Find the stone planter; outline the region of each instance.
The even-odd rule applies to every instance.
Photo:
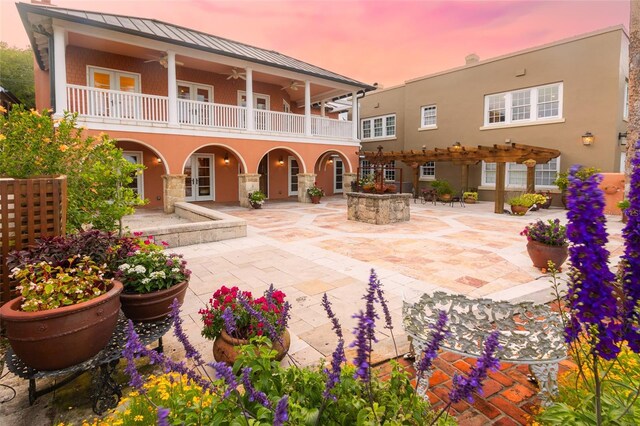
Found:
[[[188,281],[184,281],[173,286],[167,289],[145,294],[121,293],[120,300],[122,304],[122,310],[126,317],[134,321],[146,322],[159,320],[167,316],[171,310],[170,306],[176,297],[182,306],[188,285]]]
[[[529,207],[523,206],[519,206],[511,205],[511,210],[514,215],[524,215],[529,209]]]
[[[556,269],[560,270],[562,265],[566,260],[568,256],[568,245],[560,246],[551,246],[535,241],[528,241],[527,246],[527,251],[535,267],[546,270],[548,267],[548,262],[551,261],[554,263]]]
[[[314,204],[319,204],[322,197],[320,196],[310,196],[311,202]]]
[[[84,362],[97,354],[107,345],[116,327],[120,306],[119,296],[123,288],[119,281],[113,281],[111,288],[108,292],[94,299],[74,305],[38,312],[24,312],[19,309],[24,298],[20,297],[11,300],[0,308],[0,317],[4,323],[7,337],[15,354],[28,366],[37,370],[60,370]]]
[[[240,346],[249,344],[249,341],[245,339],[237,339],[228,335],[224,329],[221,333],[214,341],[213,348],[213,355],[215,360],[219,362],[224,362],[230,365],[234,364],[239,352],[238,347]],[[273,342],[273,349],[277,351],[276,360],[281,361],[287,353],[290,347],[290,334],[287,329],[280,337],[281,342]]]

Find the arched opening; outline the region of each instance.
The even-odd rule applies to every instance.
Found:
[[[313,173],[316,173],[316,185],[324,190],[325,195],[330,195],[341,194],[346,191],[350,191],[350,188],[345,188],[344,173],[349,173],[351,170],[351,165],[347,157],[342,153],[336,150],[331,150],[325,152],[318,157],[315,164]]]
[[[258,165],[257,173],[260,174],[259,187],[262,192],[266,194],[269,199],[285,199],[291,197],[297,197],[298,193],[298,173],[305,173],[306,167],[301,156],[291,149],[283,147],[277,147],[264,154]]]
[[[200,147],[194,151],[185,159],[181,172],[185,175],[185,200],[190,202],[201,201],[234,202],[239,201],[239,189],[238,174],[245,172],[246,166],[243,158],[232,148],[222,145],[211,144]]]
[[[117,146],[123,150],[123,155],[128,161],[144,165],[145,169],[141,175],[135,176],[131,186],[141,197],[146,199],[150,202],[146,206],[153,208],[162,207],[163,188],[162,175],[167,174],[166,162],[162,156],[153,148],[141,141],[127,139],[127,140],[117,140]]]

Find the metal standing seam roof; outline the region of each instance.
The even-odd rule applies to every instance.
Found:
[[[53,18],[89,25],[192,48],[284,69],[363,88],[374,91],[375,87],[293,58],[272,50],[267,50],[202,32],[153,19],[142,18],[55,7],[23,3],[16,4],[24,22],[28,22],[27,13],[32,13]],[[26,28],[29,33],[31,28]],[[38,52],[34,45],[34,51]]]

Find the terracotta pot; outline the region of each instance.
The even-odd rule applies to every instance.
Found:
[[[122,305],[122,310],[126,317],[134,321],[148,322],[161,320],[167,316],[171,310],[170,306],[174,299],[177,298],[181,306],[188,286],[188,281],[183,281],[167,289],[145,294],[121,293],[120,298]]]
[[[474,204],[478,201],[474,198],[464,198],[465,205],[466,204]]]
[[[548,269],[548,261],[552,261],[555,265],[556,269],[560,270],[561,266],[566,260],[568,256],[568,245],[560,246],[551,246],[535,241],[528,241],[527,248],[528,253],[535,267],[542,269]]]
[[[321,196],[310,196],[311,202],[314,204],[319,204],[321,199]]]
[[[438,196],[440,201],[445,202],[450,202],[452,195],[450,194],[441,194]]]
[[[552,196],[548,193],[541,193],[539,192],[538,194],[545,196],[546,201],[544,203],[540,204],[539,205],[540,208],[545,209],[549,209],[550,205],[551,207],[552,200]]]
[[[567,191],[563,191],[561,195],[561,201],[566,211],[567,208]]]
[[[262,208],[262,204],[257,202],[250,201],[250,204],[252,208],[256,209],[260,209]]]
[[[11,300],[0,308],[0,317],[4,322],[7,337],[15,354],[28,366],[37,370],[60,370],[84,362],[97,354],[107,345],[116,327],[120,308],[119,294],[124,290],[120,281],[113,281],[110,291],[94,299],[74,305],[38,312],[24,312],[19,309],[24,299],[20,297]]]
[[[213,350],[214,359],[219,362],[224,362],[230,365],[233,365],[238,355],[238,346],[249,344],[249,341],[245,339],[237,339],[229,336],[223,329],[221,333],[214,341]],[[275,359],[280,362],[288,352],[290,345],[290,334],[287,329],[280,337],[282,342],[273,342],[274,348],[277,352]]]
[[[511,205],[511,210],[514,215],[524,215],[529,209],[529,207]]]

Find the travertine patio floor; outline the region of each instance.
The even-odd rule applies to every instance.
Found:
[[[323,357],[329,358],[337,342],[320,303],[326,291],[344,328],[352,329],[355,321],[350,317],[360,308],[371,268],[375,269],[383,285],[395,324],[394,334],[400,354],[407,351],[407,341],[402,329],[401,312],[403,298],[411,299],[425,292],[443,291],[510,301],[531,300],[545,302],[552,299],[549,278],[533,267],[526,253],[526,239],[518,234],[526,224],[538,218],[565,218],[565,211],[560,209],[543,210],[520,217],[493,214],[493,203],[458,206],[411,203],[411,220],[405,223],[377,226],[346,220],[346,200],[340,197],[325,197],[320,205],[302,204],[293,201],[267,202],[260,211],[228,206],[210,206],[248,221],[248,236],[244,238],[177,248],[172,251],[184,254],[193,273],[183,308],[186,329],[193,343],[212,359],[211,343],[200,336],[201,323],[198,312],[221,285],[240,287],[261,294],[271,283],[285,292],[293,306],[290,327],[292,338],[291,355],[302,365],[316,364]],[[28,409],[25,382],[15,379],[11,383],[19,386],[17,399],[0,407],[0,417],[8,416],[9,424],[28,424],[39,418],[37,412]],[[615,257],[622,254],[621,223],[618,217],[609,217],[608,230],[611,236],[608,248]],[[388,330],[378,327],[380,340],[376,347],[374,362],[396,356]],[[171,336],[166,338],[167,351],[180,359],[183,353]],[[40,411],[48,411],[58,392],[39,399]],[[146,227],[153,216],[147,209],[146,214]],[[68,417],[56,413],[58,421]]]

